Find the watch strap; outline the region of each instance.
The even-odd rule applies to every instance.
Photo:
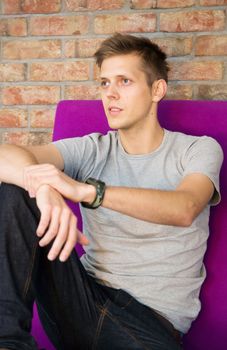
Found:
[[[102,203],[104,196],[106,187],[104,182],[103,181],[92,178],[88,178],[85,182],[86,183],[95,186],[96,190],[96,196],[93,202],[90,204],[86,202],[81,202],[81,205],[86,208],[93,209],[95,209],[99,207]]]

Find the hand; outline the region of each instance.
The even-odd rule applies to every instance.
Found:
[[[57,168],[51,164],[39,164],[35,165],[27,166],[24,169],[24,187],[29,193],[30,197],[35,197],[37,191],[42,184],[47,184],[54,188],[66,198],[70,199],[75,202],[79,202],[83,201],[87,202],[91,202],[94,200],[96,193],[94,186],[88,185],[77,181],[71,178]]]
[[[37,230],[37,236],[42,237],[39,243],[41,247],[48,245],[52,241],[54,241],[48,255],[48,260],[53,260],[59,256],[60,261],[66,261],[77,242],[83,245],[89,244],[88,238],[77,229],[77,219],[76,217],[67,205],[60,193],[48,185],[41,185],[37,191],[36,196],[37,205],[41,213],[41,218]]]

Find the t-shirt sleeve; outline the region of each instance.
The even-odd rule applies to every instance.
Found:
[[[218,142],[214,139],[207,136],[202,136],[204,137],[197,138],[190,146],[185,153],[183,162],[184,164],[184,176],[194,173],[201,173],[207,176],[213,183],[215,188],[214,193],[210,202],[211,205],[215,205],[219,203],[221,198],[220,192],[219,179],[219,175],[221,167],[223,160],[223,152],[221,147]]]
[[[94,166],[97,152],[97,146],[95,140],[98,136],[98,135],[86,135],[87,136],[64,139],[58,141],[52,142],[57,148],[60,152],[63,158],[64,162],[64,172],[72,178],[80,181],[84,181],[89,175],[92,171]]]

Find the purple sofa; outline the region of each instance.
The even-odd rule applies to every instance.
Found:
[[[201,291],[201,295],[202,309],[197,319],[193,324],[188,334],[184,336],[184,350],[226,350],[227,348],[227,162],[225,158],[221,173],[221,186],[222,202],[218,206],[211,209],[210,226],[210,236],[207,251],[205,257],[205,262],[207,270],[207,277]],[[221,145],[227,157],[227,102],[223,101],[161,101],[159,108],[159,119],[162,126],[170,130],[182,131],[189,134],[198,135],[209,135],[215,138]],[[54,140],[68,137],[79,136],[98,131],[103,133],[107,132],[108,128],[101,101],[62,101],[58,104],[56,115],[54,130]],[[32,332],[41,347],[45,347],[48,350],[54,350],[43,330],[39,322],[35,308]],[[79,215],[78,208],[75,204],[69,203],[73,210]],[[81,253],[80,247],[78,252]]]

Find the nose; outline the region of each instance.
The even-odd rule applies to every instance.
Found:
[[[110,99],[118,99],[120,97],[119,92],[116,85],[114,84],[110,84],[107,89],[106,92],[106,96]]]

